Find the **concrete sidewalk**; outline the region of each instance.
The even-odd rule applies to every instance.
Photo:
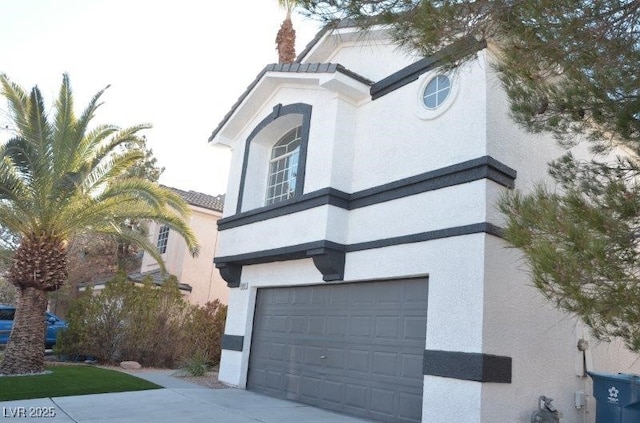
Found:
[[[166,423],[172,422],[261,423],[361,423],[366,421],[349,417],[297,403],[273,398],[234,388],[224,389],[209,389],[172,377],[170,371],[151,371],[149,372],[137,372],[135,375],[166,387],[162,389],[143,391],[101,394],[0,402],[0,422],[25,421],[49,421],[63,423],[90,423],[143,422]],[[44,418],[41,414],[51,412],[56,416]]]

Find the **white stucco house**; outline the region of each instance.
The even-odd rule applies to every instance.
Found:
[[[638,360],[618,343],[596,344],[581,324],[551,307],[531,285],[521,256],[501,238],[502,218],[494,205],[503,191],[515,188],[525,191],[546,177],[547,162],[562,153],[549,137],[525,133],[510,120],[507,99],[491,66],[492,53],[482,41],[450,46],[442,54],[457,54],[460,47],[477,58],[447,74],[436,69],[441,56],[418,58],[399,51],[381,28],[363,34],[355,28],[343,27],[318,34],[294,64],[267,65],[213,132],[209,142],[232,148],[232,166],[214,261],[231,289],[219,379],[232,385],[373,420],[388,422],[471,423],[529,422],[541,395],[553,398],[564,423],[594,422],[595,406],[586,370],[639,372]],[[590,341],[585,352],[577,348],[579,340]],[[586,406],[574,402],[586,393]]]

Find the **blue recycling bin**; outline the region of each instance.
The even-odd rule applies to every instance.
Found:
[[[587,372],[593,380],[593,391],[596,402],[596,423],[636,423],[640,422],[640,376],[631,374],[618,374]]]

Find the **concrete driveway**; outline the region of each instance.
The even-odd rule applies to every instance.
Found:
[[[153,381],[166,388],[162,389],[143,391],[76,396],[0,402],[0,422],[23,421],[39,421],[87,423],[109,423],[146,422],[163,423],[173,422],[266,423],[361,423],[366,421],[353,418],[297,403],[273,398],[238,389],[210,389],[171,377],[169,372],[141,372],[134,375]],[[56,416],[46,417],[47,412]]]

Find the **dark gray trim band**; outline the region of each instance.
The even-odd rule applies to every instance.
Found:
[[[345,253],[427,241],[451,237],[482,233],[502,237],[502,228],[487,222],[449,228],[359,243],[348,245],[336,243],[328,240],[323,240],[266,250],[258,251],[236,255],[215,257],[213,261],[230,288],[240,285],[242,266],[246,265],[312,258],[316,267],[323,275],[323,280],[328,281],[343,280],[344,275]]]
[[[221,344],[221,348],[226,350],[237,351],[243,351],[244,336],[232,335],[224,334],[222,338]]]
[[[487,45],[485,40],[478,41],[472,37],[467,37],[439,51],[432,56],[420,60],[375,83],[369,90],[373,101],[408,84],[416,80],[423,74],[442,65],[446,61],[450,62],[454,59],[463,58],[484,49]]]
[[[472,353],[430,350],[425,350],[423,360],[423,374],[427,375],[489,383],[511,383],[512,379],[512,357],[491,355],[479,353]]]
[[[349,199],[349,194],[343,192],[332,188],[325,188],[311,193],[305,194],[300,197],[245,212],[224,218],[218,220],[218,230],[224,230],[277,217],[291,214],[317,207],[325,205],[333,205],[344,209],[348,209]]]
[[[237,214],[241,212],[249,156],[251,149],[251,143],[258,133],[275,120],[288,114],[298,114],[302,115],[302,124],[300,146],[296,183],[295,197],[301,196],[304,184],[306,165],[307,148],[309,135],[312,106],[308,104],[300,103],[295,103],[284,106],[281,104],[276,105],[271,113],[260,122],[253,130],[246,140],[240,182],[236,211]]]
[[[241,213],[218,220],[218,230],[222,231],[228,229],[291,214],[324,205],[331,205],[347,210],[351,210],[376,204],[425,192],[449,187],[483,179],[488,179],[507,188],[513,188],[517,174],[515,170],[488,155],[479,158],[442,168],[350,194],[331,188],[327,188],[305,194],[283,202]]]
[[[383,239],[352,244],[344,247],[346,252],[353,252],[405,244],[429,241],[434,240],[452,237],[483,233],[502,238],[503,234],[503,229],[495,225],[487,222],[473,224],[443,229]]]

